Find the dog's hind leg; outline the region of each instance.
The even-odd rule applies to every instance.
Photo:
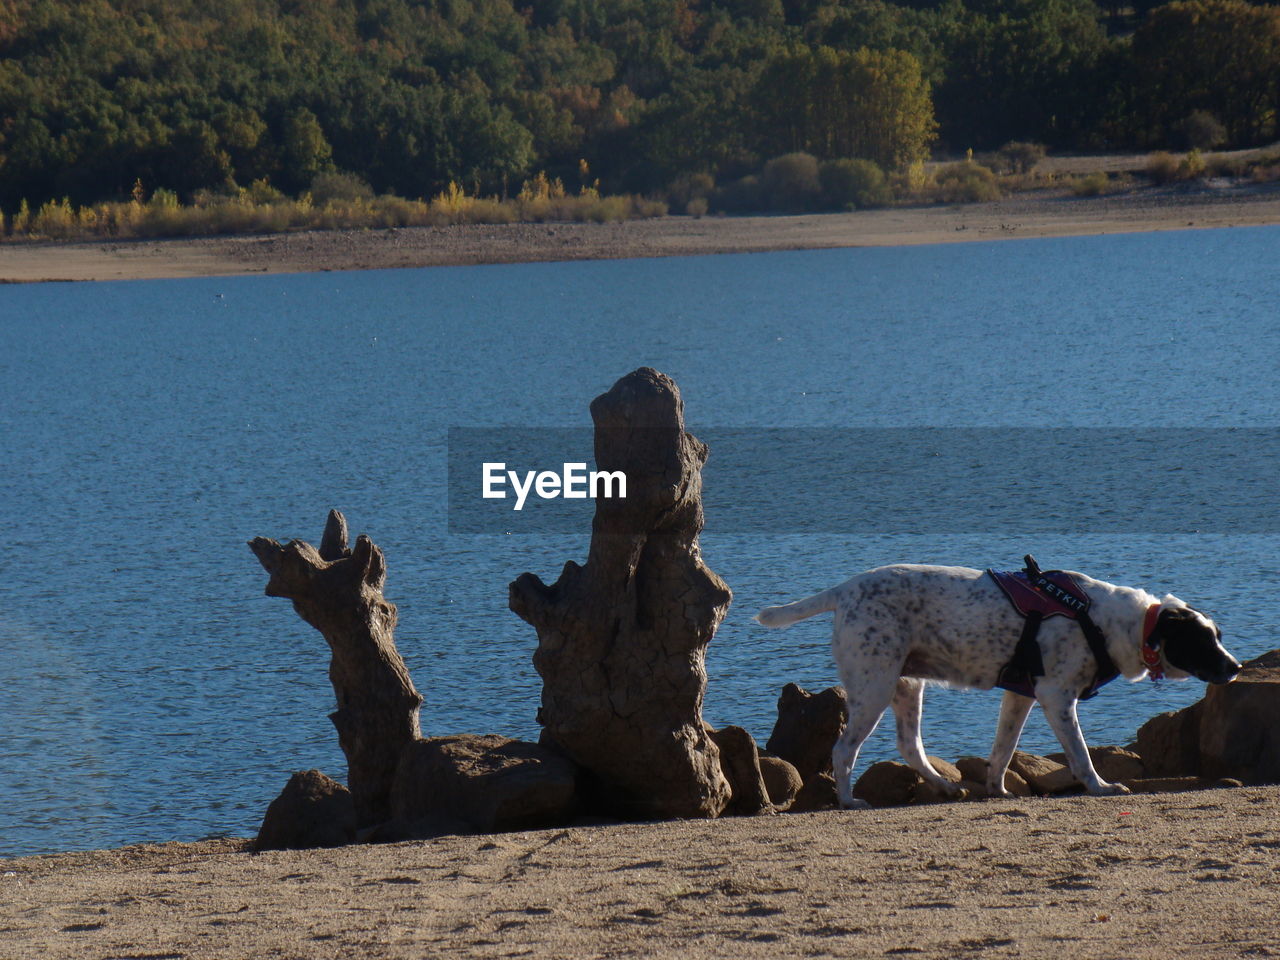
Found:
[[[925,756],[921,733],[922,705],[925,683],[919,679],[904,677],[897,681],[894,697],[891,704],[896,720],[898,750],[909,765],[935,787],[949,797],[963,797],[966,792],[960,785],[940,775]]]
[[[848,720],[845,729],[836,742],[832,750],[833,770],[839,803],[842,809],[862,809],[870,806],[865,801],[853,799],[852,793],[851,774],[861,747],[866,738],[873,732],[893,696],[894,687],[891,682],[887,687],[871,686],[863,690],[857,702],[847,699]]]
[[[988,796],[1008,798],[1013,795],[1004,787],[1005,774],[1030,711],[1035,702],[1033,698],[1006,691],[1003,697],[996,735],[988,762],[986,787]]]
[[[1077,698],[1075,694],[1053,685],[1042,683],[1037,686],[1036,693],[1049,723],[1063,747],[1072,773],[1085,787],[1091,795],[1121,795],[1130,793],[1130,789],[1122,784],[1112,784],[1101,779],[1094,768],[1077,716]]]

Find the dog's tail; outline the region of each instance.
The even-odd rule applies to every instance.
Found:
[[[760,611],[754,618],[765,627],[784,627],[803,619],[836,609],[836,590],[828,589],[805,599],[784,605],[768,607]]]

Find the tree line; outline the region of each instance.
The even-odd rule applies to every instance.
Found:
[[[697,173],[726,181],[757,171],[772,157],[801,151],[824,161],[855,158],[898,171],[936,151],[988,150],[1017,139],[1075,151],[1161,148],[1199,137],[1230,147],[1274,140],[1280,99],[1280,7],[1237,0],[1182,0],[1167,4],[1100,7],[1090,0],[508,0],[0,0],[0,209],[66,197],[78,204],[128,199],[139,183],[189,198],[261,182],[298,196],[320,175],[350,172],[380,193],[427,198],[458,183],[474,194],[513,195],[540,170],[570,186],[652,193]]]

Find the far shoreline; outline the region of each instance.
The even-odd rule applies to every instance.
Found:
[[[1280,224],[1280,185],[1208,181],[1202,184],[1139,188],[1098,197],[1074,197],[1065,189],[1045,189],[1014,194],[993,203],[899,206],[845,213],[694,217],[680,216],[606,223],[555,222],[321,231],[163,239],[0,243],[0,284],[157,279],[678,256],[914,245],[1017,239],[1085,236]]]

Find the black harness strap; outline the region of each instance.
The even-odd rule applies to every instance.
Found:
[[[1104,634],[1092,620],[1088,613],[1083,612],[1077,617],[1082,630],[1096,661],[1096,671],[1094,681],[1087,692],[1080,699],[1086,699],[1094,695],[1100,687],[1112,680],[1120,673],[1108,651]]]
[[[1036,610],[1025,614],[1023,627],[1012,658],[1001,670],[997,686],[1028,696],[1034,696],[1035,681],[1045,674],[1042,655],[1037,638],[1044,615]],[[1090,617],[1086,609],[1079,609],[1075,615],[1096,662],[1096,671],[1092,684],[1080,695],[1080,699],[1087,699],[1095,695],[1099,688],[1120,674],[1107,650],[1105,636]],[[1041,571],[1033,556],[1028,554],[1024,559],[1027,582],[1042,592],[1046,592]]]

